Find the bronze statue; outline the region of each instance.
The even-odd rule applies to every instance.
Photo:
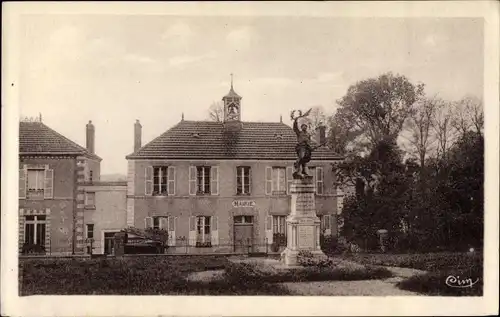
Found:
[[[312,152],[325,144],[319,144],[318,146],[314,147],[311,146],[311,137],[308,131],[308,125],[302,123],[299,130],[298,123],[298,119],[306,117],[310,114],[312,108],[304,113],[300,110],[298,110],[298,116],[295,116],[295,109],[291,113],[291,118],[294,122],[293,125],[293,129],[297,136],[297,143],[296,147],[297,159],[294,165],[295,170],[293,176],[295,179],[300,178],[311,177],[307,172],[306,164],[310,162]]]

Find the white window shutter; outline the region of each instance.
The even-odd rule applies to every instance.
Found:
[[[266,224],[265,222],[266,230],[266,237],[268,245],[273,243],[273,217],[271,216],[266,216]]]
[[[175,185],[176,187],[176,168],[173,166],[169,166],[168,169],[168,185],[167,183],[168,191],[168,195],[175,195],[176,190]]]
[[[219,193],[219,167],[217,166],[212,166],[211,169],[211,195],[218,195]]]
[[[145,195],[149,195],[148,196],[152,195],[153,189],[153,167],[151,166],[149,166],[145,168]]]
[[[167,230],[168,224],[168,218],[164,217],[160,217],[159,222],[159,228],[163,230]]]
[[[27,174],[27,170],[23,168],[24,169],[19,169],[19,198],[21,199],[25,199],[26,197],[26,190]]]
[[[316,167],[316,193],[319,195],[323,195],[324,189],[323,172],[323,168],[321,167]]]
[[[196,244],[196,217],[194,216],[190,216],[189,219],[189,235],[188,237],[190,246],[195,246]]]
[[[287,190],[287,194],[291,194],[291,186],[293,179],[293,167],[291,166],[287,166],[286,169],[286,174]]]
[[[196,173],[197,173],[196,168],[195,166],[190,166],[189,169],[189,194],[192,195],[196,195],[196,180],[197,182]]]
[[[153,218],[151,217],[146,217],[144,221],[145,223],[145,229],[152,228],[153,226]]]
[[[267,166],[265,170],[266,183],[265,188],[265,194],[267,195],[271,195],[272,193],[272,182],[273,184],[272,175],[272,167]]]
[[[212,216],[211,219],[211,242],[212,246],[217,246],[219,243],[218,224],[218,217],[214,216]]]
[[[45,170],[44,185],[44,197],[45,199],[49,199],[53,198],[53,186],[54,170],[52,169],[47,169]]]
[[[171,246],[175,246],[176,239],[175,226],[176,217],[171,216],[169,217],[168,218],[168,245]]]

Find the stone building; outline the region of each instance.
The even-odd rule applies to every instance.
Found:
[[[266,249],[285,233],[285,219],[290,209],[290,188],[295,158],[296,135],[291,127],[281,122],[249,122],[241,120],[242,98],[234,91],[232,83],[229,93],[222,98],[224,105],[224,120],[220,122],[182,120],[161,135],[145,145],[141,146],[141,125],[137,121],[135,125],[134,152],[126,157],[128,162],[127,201],[127,226],[163,228],[169,232],[169,252],[184,252],[188,246],[191,252],[236,252],[244,250],[258,252]],[[343,159],[324,146],[313,153],[313,158],[309,165],[309,172],[314,178],[317,214],[321,219],[324,235],[337,235],[336,221],[338,196],[332,165]],[[325,137],[325,128],[319,128],[316,139],[320,144]]]
[[[39,253],[44,249],[45,254],[57,255],[64,254],[84,254],[90,252],[90,240],[95,253],[112,253],[111,239],[113,234],[126,226],[126,182],[100,182],[100,166],[101,158],[95,154],[95,128],[91,121],[86,127],[86,149],[48,127],[39,120],[26,122],[20,122],[19,143],[19,251]]]
[[[101,158],[94,153],[94,128],[91,122],[87,125],[87,148],[82,147],[58,133],[41,122],[32,120],[28,122],[20,122],[19,131],[19,250],[33,249],[34,246],[43,247],[46,253],[55,254],[78,254],[84,252],[84,230],[83,226],[84,210],[84,193],[83,184],[88,181],[99,180]]]

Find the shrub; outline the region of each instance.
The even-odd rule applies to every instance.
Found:
[[[298,263],[303,266],[308,267],[328,267],[333,265],[333,261],[331,258],[325,257],[314,257],[312,253],[309,251],[299,251],[298,258]]]
[[[44,254],[46,253],[45,246],[37,244],[33,244],[25,243],[22,248],[22,254]]]

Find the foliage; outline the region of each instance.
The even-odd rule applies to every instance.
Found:
[[[395,75],[389,72],[378,77],[360,81],[349,87],[346,95],[338,101],[339,109],[331,120],[332,132],[332,143],[337,144],[338,150],[345,152],[349,148],[356,152],[368,150],[381,141],[394,141],[401,131],[405,121],[414,111],[414,104],[423,94],[423,84],[414,85],[405,76]]]
[[[239,283],[246,283],[246,287],[251,287],[252,283],[258,284],[273,283],[296,282],[317,281],[339,281],[362,280],[380,279],[392,277],[392,273],[388,270],[384,268],[369,267],[357,268],[347,268],[330,266],[320,267],[316,266],[292,269],[269,271],[255,264],[241,263],[236,264],[234,263],[229,265],[226,271],[226,279],[236,281]]]
[[[299,251],[298,258],[297,256],[298,264],[305,267],[316,267],[318,268],[329,267],[333,266],[333,262],[331,258],[324,256],[326,257],[314,257],[312,253],[309,251]]]
[[[45,251],[45,246],[37,244],[33,244],[25,243],[22,248],[21,254],[45,254],[46,250]]]
[[[440,252],[436,253],[417,253],[395,254],[378,254],[374,253],[370,254],[349,254],[347,258],[356,262],[367,265],[378,265],[410,268],[428,271],[433,271],[459,269],[465,269],[473,267],[483,267],[483,256],[481,252],[466,253],[460,252]]]
[[[54,295],[69,295],[112,294],[121,295],[130,294],[135,295],[182,294],[187,293],[185,275],[191,272],[202,271],[209,268],[220,268],[226,265],[228,260],[224,257],[216,256],[191,257],[187,256],[179,257],[157,256],[131,256],[131,257],[104,259],[75,258],[63,259],[20,259],[19,264],[22,276],[21,295],[49,294]]]

